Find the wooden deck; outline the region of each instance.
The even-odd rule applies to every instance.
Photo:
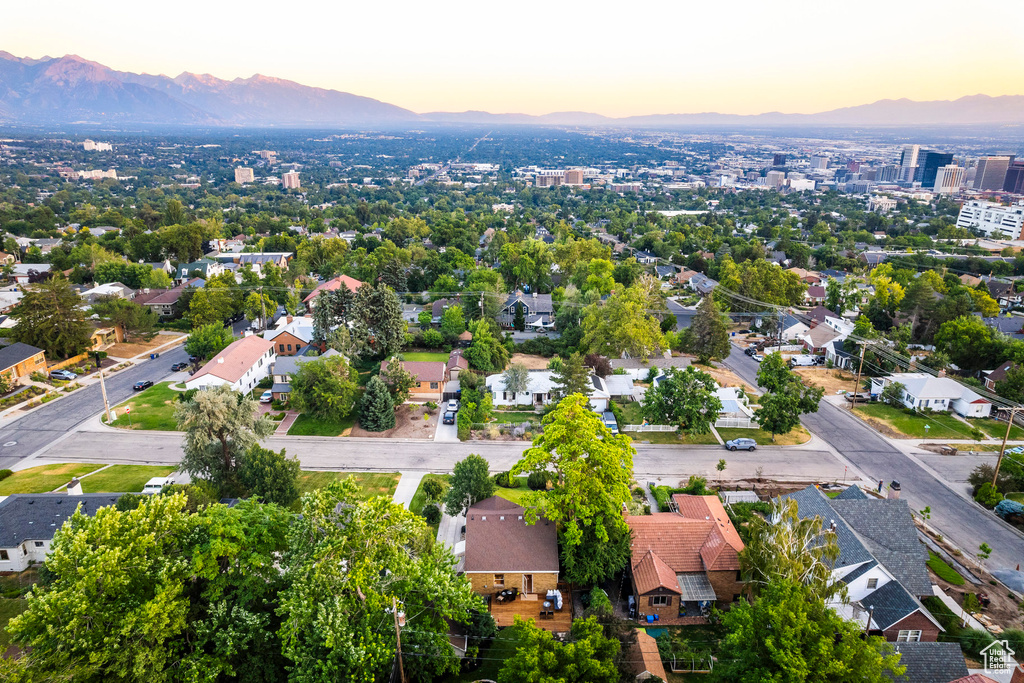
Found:
[[[544,596],[535,594],[525,596],[521,594],[516,600],[506,603],[497,603],[492,600],[490,607],[490,611],[498,627],[512,626],[516,615],[524,619],[533,619],[538,627],[553,632],[566,632],[570,630],[572,620],[571,607],[568,601],[563,596],[563,610],[554,612],[554,618],[540,618],[540,613],[543,608]],[[523,599],[534,597],[537,599]]]

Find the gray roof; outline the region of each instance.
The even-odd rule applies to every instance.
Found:
[[[89,494],[70,496],[63,493],[50,494],[13,494],[0,501],[0,547],[8,548],[15,547],[28,540],[50,540],[67,519],[73,515],[78,505],[81,504],[83,514],[92,515],[98,508],[115,504],[121,493]]]
[[[831,506],[830,501],[820,490],[813,486],[808,487],[783,497],[796,500],[798,507],[798,512],[801,518],[820,517],[823,523],[823,528],[828,528],[831,522],[836,522],[836,537],[840,549],[840,553],[835,566],[839,568],[859,565],[874,559],[870,553],[854,532]]]
[[[920,603],[897,581],[888,581],[876,590],[858,601],[865,609],[873,608],[872,619],[879,630],[886,630],[917,610],[926,611]]]
[[[925,564],[928,559],[927,549],[920,541],[909,506],[905,500],[887,500],[871,499],[853,500],[836,498],[831,505],[858,534],[871,554],[914,596],[932,595],[931,582]]]
[[[878,565],[877,561],[873,560],[865,563],[842,577],[842,581],[847,584],[848,584],[855,580],[870,570]]]
[[[37,354],[42,352],[42,349],[20,342],[16,342],[0,349],[0,370],[5,370],[32,357]]]
[[[970,675],[959,644],[955,642],[908,642],[894,644],[896,651],[901,654],[900,664],[906,667],[906,674],[898,680],[910,683],[947,683]]]
[[[868,496],[864,493],[860,487],[856,485],[850,486],[832,500],[869,500]]]
[[[342,355],[334,349],[328,349],[326,352],[318,356],[277,356],[272,369],[272,373],[278,375],[286,375],[290,376],[294,374],[302,363],[313,361],[323,358]]]

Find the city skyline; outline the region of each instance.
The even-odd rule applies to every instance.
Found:
[[[38,10],[27,4],[6,8],[0,48],[18,56],[40,57],[76,54],[119,70],[174,76],[186,71],[230,80],[259,74],[379,99],[418,112],[481,110],[497,113],[541,114],[564,111],[585,111],[611,116],[711,112],[753,114],[768,112],[813,113],[885,99],[948,100],[981,93],[993,96],[1022,94],[1018,65],[1024,61],[1024,44],[1014,40],[1011,29],[1024,19],[1023,4],[994,0],[982,2],[968,15],[950,2],[863,3],[856,13],[838,15],[829,7],[798,1],[782,12],[773,6],[740,2],[726,19],[714,9],[644,1],[625,7],[601,4],[545,6],[543,14],[455,1],[427,6],[401,2],[385,11],[369,6],[338,8],[314,2],[300,12],[267,14],[269,3],[254,3],[246,12],[185,0],[177,13],[165,14],[119,0],[85,6],[61,0],[53,4],[44,33],[23,30],[39,20]],[[985,35],[985,41],[964,38]]]

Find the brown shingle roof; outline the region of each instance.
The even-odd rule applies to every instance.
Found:
[[[400,361],[400,365],[407,372],[418,382],[441,382],[445,381],[446,371],[446,363],[439,361]],[[388,365],[389,361],[383,361],[380,370],[382,374]]]
[[[525,519],[524,508],[502,498],[495,496],[477,503],[467,511],[464,572],[559,572],[559,563],[556,525],[541,517],[535,525],[528,525]]]
[[[313,299],[323,291],[336,291],[343,283],[350,291],[354,292],[361,287],[363,283],[346,275],[341,275],[316,287],[303,301],[306,303]]]
[[[446,373],[450,373],[451,369],[458,368],[461,370],[465,370],[469,368],[469,364],[468,360],[464,358],[459,350],[453,350],[446,365]]]
[[[251,335],[234,342],[218,354],[192,377],[190,381],[209,374],[229,382],[234,382],[240,379],[256,362],[263,355],[274,348],[273,342]]]

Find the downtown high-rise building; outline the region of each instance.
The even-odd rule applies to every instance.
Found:
[[[775,166],[783,166],[786,164],[787,156],[785,153],[774,153],[772,165]]]
[[[300,189],[299,173],[295,171],[290,171],[282,174],[282,184],[285,189]]]
[[[1024,194],[1024,161],[1016,161],[1009,165],[1004,182],[1003,191],[1018,194]]]
[[[914,180],[918,165],[918,160],[920,149],[920,145],[906,145],[903,149],[900,158],[899,167],[898,180],[906,182],[911,182]]]
[[[973,186],[976,190],[998,191],[1002,190],[1006,179],[1007,172],[1014,159],[1012,155],[982,156],[978,160]]]
[[[965,168],[952,164],[938,167],[933,186],[934,192],[941,194],[953,194],[959,192],[963,184]]]
[[[915,173],[914,180],[921,183],[921,188],[930,188],[934,186],[937,172],[940,167],[953,164],[953,155],[949,153],[944,153],[933,150],[921,150],[917,158],[917,169]]]
[[[239,184],[254,183],[254,172],[252,168],[242,167],[238,167],[234,169],[235,182]]]

